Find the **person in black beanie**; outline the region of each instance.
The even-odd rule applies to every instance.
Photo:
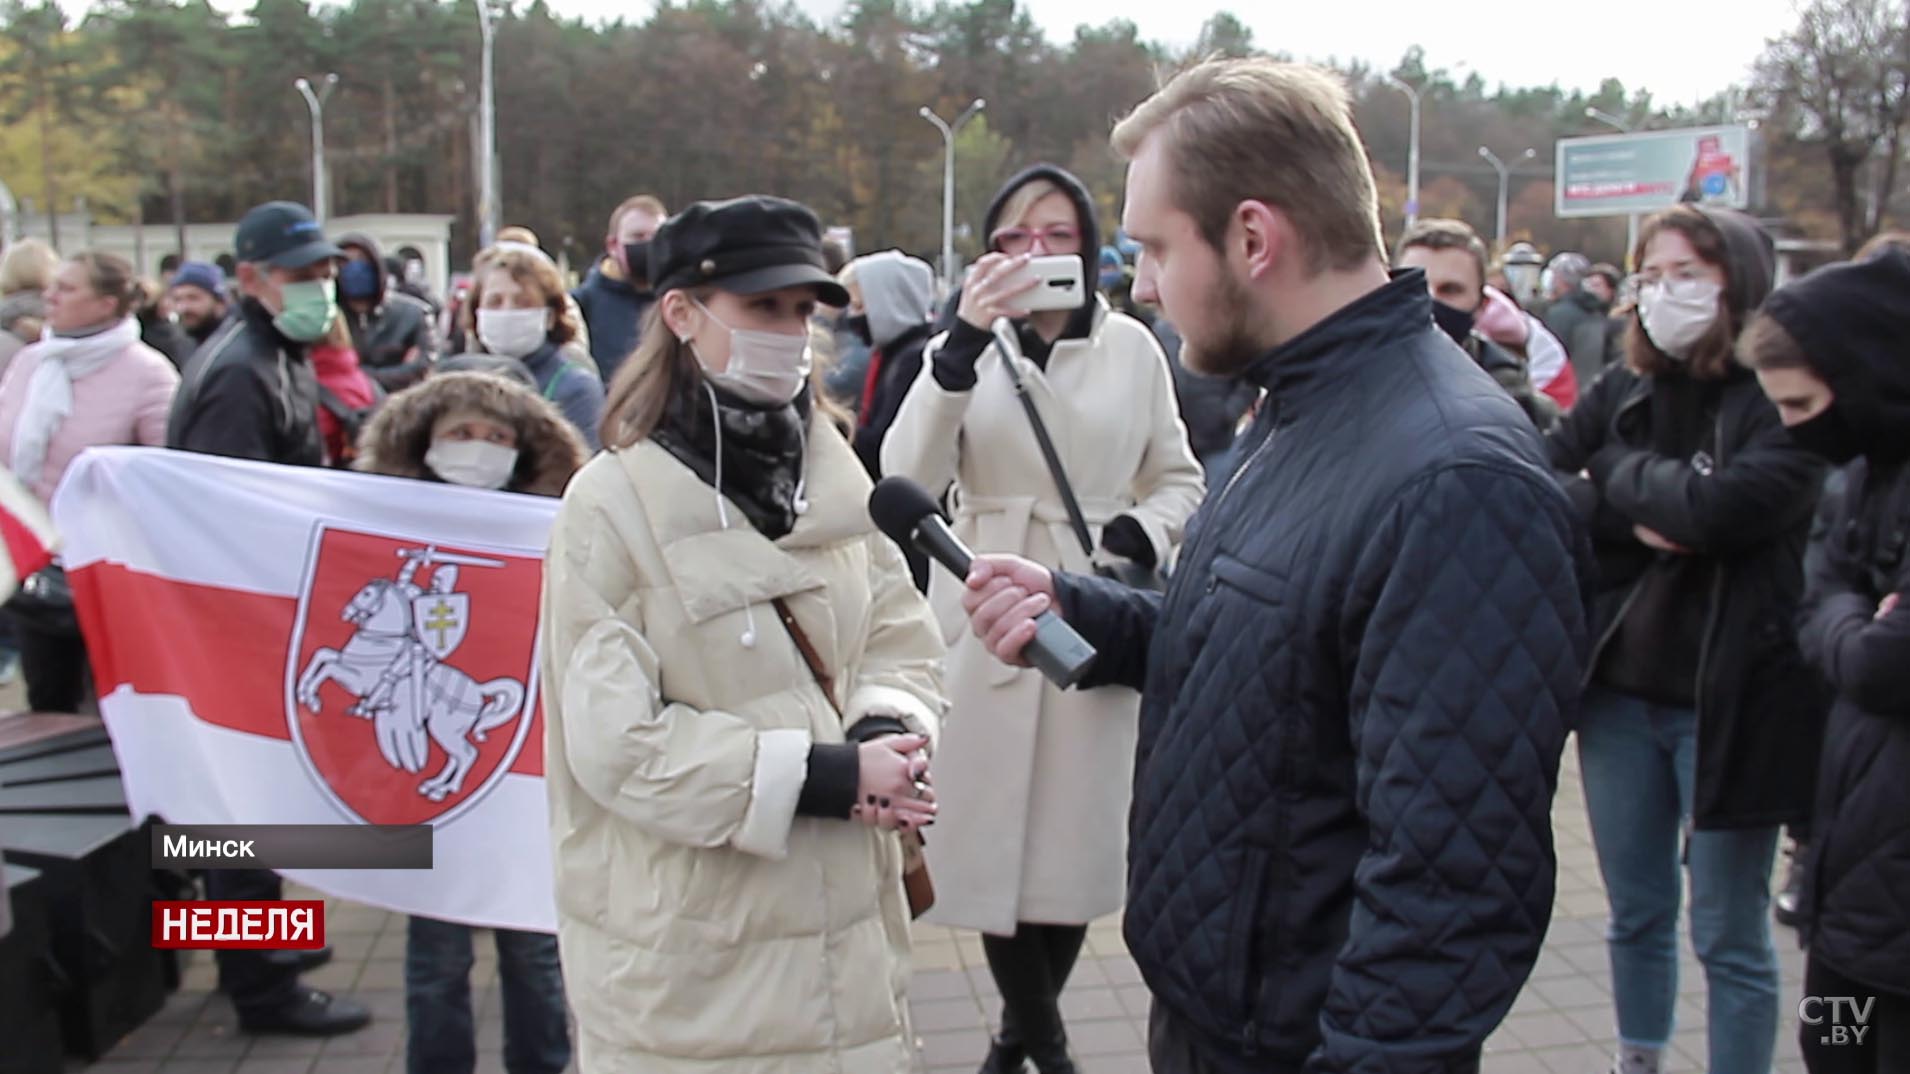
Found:
[[[1836,690],[1819,766],[1813,844],[1805,877],[1801,933],[1809,949],[1804,995],[1876,1000],[1853,1025],[1854,1012],[1824,1006],[1801,1011],[1801,1048],[1812,1073],[1910,1071],[1910,907],[1903,895],[1910,883],[1910,605],[1910,364],[1910,253],[1888,247],[1867,260],[1825,267],[1775,292],[1740,340],[1738,358],[1754,370],[1795,442],[1843,468],[1842,490],[1825,498],[1806,562],[1801,644],[1805,656]],[[1836,1033],[1832,1026],[1864,1031],[1862,1038]]]

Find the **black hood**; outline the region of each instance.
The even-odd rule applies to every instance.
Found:
[[[1796,340],[1813,369],[1835,392],[1837,404],[1865,446],[1865,453],[1890,462],[1910,458],[1910,253],[1889,248],[1867,260],[1823,267],[1771,294],[1763,310]]]
[[[1007,201],[1017,190],[1033,181],[1045,179],[1057,185],[1073,201],[1079,221],[1081,236],[1080,256],[1085,290],[1092,295],[1096,288],[1100,246],[1097,212],[1092,197],[1080,180],[1061,167],[1045,163],[1031,166],[1009,179],[991,201],[984,218],[984,236],[991,236],[1001,224],[999,217]],[[1064,338],[1084,338],[1092,332],[1097,303],[1091,300],[1072,314],[1064,334]],[[991,239],[988,249],[995,250]]]
[[[390,287],[390,279],[381,248],[375,239],[364,233],[348,233],[335,240],[340,249],[348,251],[356,247],[365,253],[377,271],[380,301],[382,302]],[[341,293],[340,302],[344,301]]]
[[[1774,244],[1770,235],[1751,217],[1737,210],[1693,206],[1718,229],[1725,239],[1729,285],[1725,295],[1728,307],[1738,316],[1738,324],[1742,326],[1772,292],[1776,266]]]

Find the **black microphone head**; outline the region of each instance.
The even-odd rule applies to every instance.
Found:
[[[939,508],[934,498],[919,484],[903,476],[884,477],[875,485],[869,501],[869,514],[876,527],[892,539],[906,547],[910,544],[915,528],[926,516],[939,515]]]

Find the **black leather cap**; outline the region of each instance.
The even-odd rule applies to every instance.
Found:
[[[724,201],[695,203],[663,223],[650,244],[650,277],[657,292],[710,285],[735,294],[751,295],[804,284],[818,287],[820,301],[832,306],[848,306],[849,294],[825,268],[821,226],[814,212],[795,201],[763,195],[753,195]]]

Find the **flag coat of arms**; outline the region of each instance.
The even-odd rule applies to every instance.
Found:
[[[554,928],[536,645],[541,566],[557,501],[394,478],[264,464],[143,448],[87,451],[73,466],[52,503],[55,523],[65,536],[64,560],[93,663],[100,703],[134,811],[176,823],[433,824],[435,866],[429,871],[285,870],[284,875],[330,894],[393,910],[478,925],[549,931]]]

